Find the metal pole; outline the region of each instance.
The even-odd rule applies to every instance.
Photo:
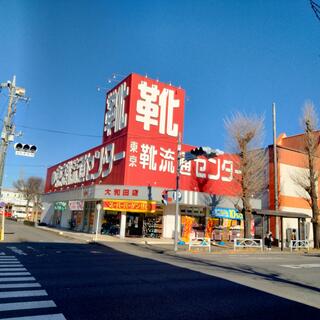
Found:
[[[99,228],[100,214],[101,209],[101,205],[99,202],[96,206],[97,212],[96,230],[95,235],[95,242],[97,242]]]
[[[180,173],[180,169],[181,163],[180,165],[181,153],[181,141],[180,132],[178,136],[177,156],[177,161],[176,180],[176,191],[175,189],[176,194],[175,213],[175,221],[174,240],[174,251],[177,252],[178,250],[178,229],[179,213],[180,209],[179,208],[179,192],[180,194],[179,187]]]
[[[2,218],[1,233],[1,241],[5,240],[4,239],[4,232],[5,216],[5,208],[2,208]]]
[[[277,154],[276,133],[276,107],[274,102],[272,105],[273,125],[273,148],[274,168],[274,203],[275,209],[277,212],[279,208],[278,191],[278,167]],[[276,236],[278,239],[280,234],[281,240],[281,250],[283,250],[283,238],[282,221],[281,222],[278,220],[282,220],[277,217],[276,218]]]
[[[277,155],[276,136],[276,109],[275,104],[274,102],[272,106],[273,122],[273,146],[274,166],[274,185],[275,183],[274,192],[275,210],[278,210],[278,176],[277,159]]]

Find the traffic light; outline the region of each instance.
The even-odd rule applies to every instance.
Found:
[[[214,149],[206,146],[207,147],[199,147],[191,150],[190,153],[192,156],[196,157],[201,156],[205,156],[206,158],[210,158],[218,156],[224,154],[224,152],[218,149]]]
[[[205,152],[203,148],[204,147],[200,147],[198,148],[192,149],[190,152],[191,154],[197,157],[197,156],[201,156],[205,154]]]
[[[168,205],[168,190],[163,190],[162,193],[162,202],[164,205]]]
[[[37,152],[37,147],[34,145],[18,143],[17,142],[14,146],[16,156],[17,155],[30,157],[34,157],[36,152]]]

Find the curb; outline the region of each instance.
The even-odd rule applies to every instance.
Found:
[[[80,233],[78,237],[76,234],[71,234],[66,230],[51,228],[43,226],[36,226],[34,227],[44,231],[51,232],[57,234],[66,238],[80,241],[84,243],[94,244],[102,246],[108,246],[108,243],[117,243],[128,244],[153,251],[153,252],[161,254],[165,253],[169,253],[176,256],[183,255],[203,255],[207,256],[218,255],[261,255],[265,256],[282,255],[302,255],[315,256],[320,257],[320,252],[318,251],[313,252],[301,251],[296,251],[292,252],[288,251],[265,251],[245,249],[234,251],[236,250],[231,249],[221,248],[217,246],[218,250],[212,249],[211,252],[196,250],[191,251],[185,250],[179,250],[175,252],[171,249],[161,247],[161,245],[173,245],[173,243],[163,242],[156,242],[144,240],[135,241],[123,239],[107,240],[99,240],[95,241],[93,234],[91,239],[85,239]]]

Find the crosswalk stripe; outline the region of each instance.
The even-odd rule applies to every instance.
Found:
[[[7,318],[2,318],[2,320],[66,320],[66,319],[63,314],[59,313],[61,314],[50,314],[46,315],[30,316],[23,317]]]
[[[18,259],[17,258],[16,256],[0,256],[0,260],[14,259]]]
[[[0,256],[0,262],[4,262],[11,261],[18,262],[18,259],[14,258],[12,258],[2,259]]]
[[[0,272],[5,271],[27,271],[27,269],[23,267],[12,267],[10,268],[0,268]]]
[[[23,288],[23,290],[7,291],[1,292],[0,290],[0,299],[6,299],[11,298],[15,299],[20,298],[41,297],[48,296],[46,290],[24,290],[30,288],[41,288],[40,284],[36,282],[30,282],[36,280],[19,261],[19,260],[12,256],[4,257],[0,255],[0,289],[16,289]],[[52,308],[57,306],[53,300],[45,300],[43,301],[28,301],[22,302],[0,303],[0,313],[6,311]],[[4,318],[0,318],[3,320],[66,320],[65,316],[61,313],[57,314],[50,314],[27,316]]]
[[[0,292],[0,299],[9,298],[30,297],[41,296],[46,296],[48,295],[46,291],[44,290],[25,290],[23,291],[14,291]],[[1,303],[0,305],[1,307]]]
[[[0,284],[0,289],[15,288],[27,288],[36,287],[40,287],[42,286],[38,283],[11,283],[9,284]]]
[[[11,282],[28,281],[33,281],[37,280],[35,278],[30,276],[31,277],[8,277],[0,278],[0,282]]]
[[[14,246],[8,246],[7,248],[9,249],[15,253],[21,255],[26,255],[28,254],[24,252],[20,249]]]
[[[0,272],[0,276],[8,276],[10,275],[15,276],[22,275],[20,276],[27,275],[31,275],[30,272]]]
[[[36,301],[24,302],[20,302],[6,303],[0,304],[0,312],[3,311],[10,311],[17,310],[32,309],[45,308],[56,307],[56,304],[51,300],[46,300],[44,301]]]
[[[2,268],[11,267],[9,268],[20,267],[25,267],[20,263],[17,263],[13,264],[0,264],[0,270],[1,272]]]

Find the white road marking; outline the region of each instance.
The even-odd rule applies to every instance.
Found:
[[[14,246],[8,246],[7,248],[11,250],[15,253],[19,254],[20,255],[28,255],[20,249]]]
[[[34,277],[30,276],[26,277],[20,277],[23,275],[31,275],[30,272],[19,272],[27,270],[18,260],[14,261],[10,259],[0,260],[0,270],[0,289],[16,289],[23,288],[23,290],[7,291],[0,291],[0,299],[15,298],[13,299],[22,298],[41,297],[48,296],[46,290],[24,290],[30,288],[41,288],[40,284],[36,282],[27,282],[28,281],[37,281]],[[44,301],[32,301],[22,302],[4,303],[0,303],[0,312],[5,311],[24,310],[56,307],[54,300],[46,300]],[[7,319],[8,320],[66,320],[63,313],[58,314],[40,315],[5,318],[0,318],[3,320]],[[15,282],[13,283],[5,283],[1,284],[1,282]],[[21,283],[26,281],[27,283]],[[7,271],[9,272],[2,272]]]
[[[45,296],[47,296],[48,295],[46,291],[44,290],[26,290],[22,291],[14,291],[0,292],[0,299],[7,298],[11,298],[26,297]],[[0,306],[1,308],[1,303]]]
[[[0,278],[0,282],[11,282],[28,281],[33,281],[37,280],[35,278],[30,276],[31,277],[8,277]]]
[[[16,260],[18,259],[14,256],[0,256],[0,259],[1,261],[6,260]]]
[[[282,267],[290,268],[294,269],[309,268],[320,268],[320,264],[301,264],[297,265],[279,265]]]
[[[5,268],[0,268],[0,273],[3,271],[27,271],[27,269],[23,267],[17,267],[11,266],[13,267]]]
[[[0,276],[18,276],[18,275],[22,276],[31,275],[30,272],[0,272]]]
[[[63,314],[59,313],[61,314],[50,314],[46,315],[32,316],[21,317],[9,318],[2,318],[2,320],[66,320],[66,319]]]
[[[32,309],[45,308],[56,307],[56,304],[51,300],[47,300],[45,301],[36,301],[24,302],[20,302],[6,303],[0,304],[0,312],[3,311],[10,311],[17,310]]]
[[[27,288],[36,287],[38,288],[42,286],[38,283],[11,283],[9,284],[0,284],[0,289],[15,288]]]
[[[16,263],[14,264],[0,264],[0,270],[2,270],[4,268],[10,267],[10,268],[25,267],[20,263]]]

